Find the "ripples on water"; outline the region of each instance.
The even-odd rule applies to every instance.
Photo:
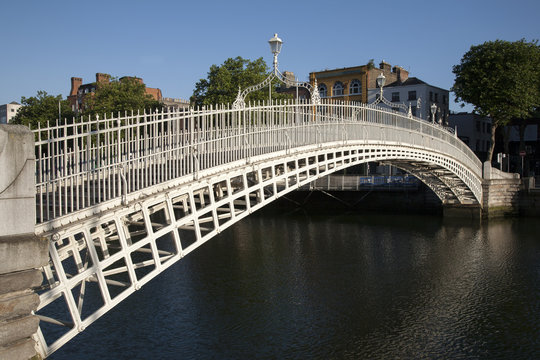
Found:
[[[514,219],[479,225],[448,224],[439,218],[427,216],[359,215],[322,216],[254,214],[211,240],[134,294],[53,355],[53,359],[540,359],[540,227],[536,219]]]

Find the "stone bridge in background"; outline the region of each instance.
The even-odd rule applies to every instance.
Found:
[[[0,130],[1,194],[2,231],[0,241],[0,308],[10,309],[0,315],[2,340],[0,354],[51,354],[120,302],[170,266],[225,229],[279,197],[339,170],[369,162],[391,164],[413,175],[432,189],[447,209],[462,209],[476,216],[500,205],[489,192],[495,177],[519,189],[519,179],[512,175],[502,175],[487,164],[483,165],[452,129],[404,114],[362,104],[327,102],[317,103],[297,102],[250,105],[240,109],[223,106],[205,109],[122,115],[55,124],[31,131],[20,126],[3,126]]]

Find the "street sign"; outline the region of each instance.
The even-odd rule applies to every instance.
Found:
[[[522,156],[526,156],[526,151],[520,151],[519,155]]]

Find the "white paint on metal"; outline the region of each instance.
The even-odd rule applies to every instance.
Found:
[[[320,105],[300,102],[253,105],[240,110],[223,106],[204,110],[172,111],[93,120],[75,124],[60,124],[36,131],[36,159],[37,233],[50,237],[50,263],[43,270],[47,281],[39,292],[41,303],[37,311],[43,322],[36,337],[42,355],[48,356],[120,302],[177,261],[225,229],[279,197],[324,176],[357,164],[380,161],[406,169],[427,183],[444,202],[481,202],[481,163],[467,146],[444,128],[416,118],[359,104],[326,102]]]

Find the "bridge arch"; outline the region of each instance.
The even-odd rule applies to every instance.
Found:
[[[50,263],[43,270],[46,280],[40,295],[41,303],[37,312],[43,323],[37,335],[42,355],[49,355],[161,272],[233,224],[280,197],[319,178],[354,165],[376,161],[392,164],[413,174],[426,183],[444,203],[481,203],[482,195],[480,163],[462,142],[448,129],[394,112],[371,108],[358,104],[328,102],[321,105],[294,103],[253,106],[242,109],[220,108],[179,113],[139,114],[117,119],[98,119],[84,130],[75,126],[68,131],[65,124],[47,132],[46,137],[38,130],[36,194],[39,208],[37,232],[50,238]],[[70,150],[54,155],[54,141],[58,141]]]

